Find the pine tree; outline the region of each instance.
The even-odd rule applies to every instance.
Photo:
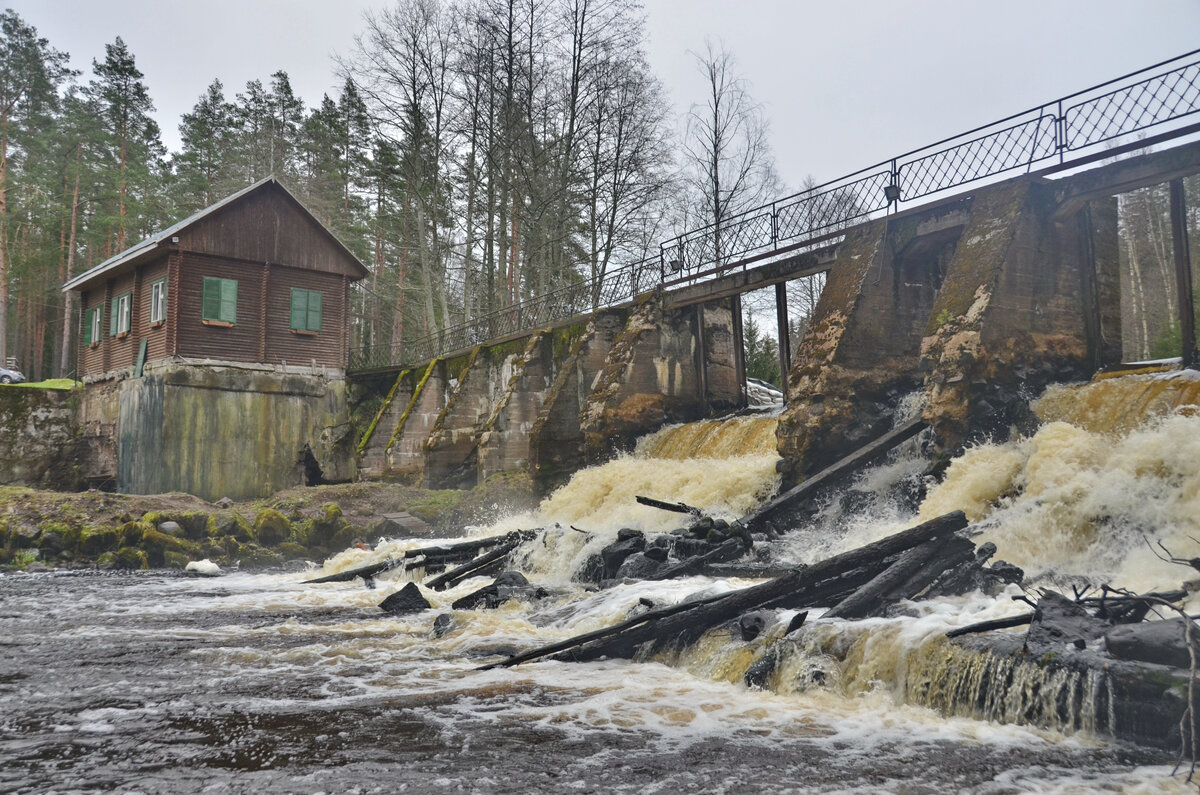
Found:
[[[231,156],[237,130],[233,107],[225,98],[221,81],[214,80],[190,112],[183,115],[179,127],[183,151],[174,159],[175,173],[173,192],[179,205],[179,214],[185,215],[208,206],[242,186],[242,176],[237,173],[236,158]]]
[[[33,138],[56,107],[58,86],[72,74],[67,67],[67,54],[51,48],[47,40],[38,36],[36,29],[28,25],[13,10],[6,10],[0,16],[0,364],[5,363],[8,353],[8,313],[11,252],[10,247],[10,214],[9,191],[14,173],[19,173],[23,156],[29,149]]]
[[[150,116],[154,107],[133,55],[118,36],[114,43],[106,46],[105,62],[93,61],[94,78],[85,91],[99,108],[101,125],[108,151],[102,169],[106,172],[108,195],[101,200],[100,221],[107,229],[110,253],[117,253],[142,236],[151,232],[169,211],[164,205],[162,187],[164,149],[157,124]]]

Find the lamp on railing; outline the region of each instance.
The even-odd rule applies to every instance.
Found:
[[[900,197],[900,186],[893,181],[884,187],[884,193],[889,205],[897,202]]]

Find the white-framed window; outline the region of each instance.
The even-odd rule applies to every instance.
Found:
[[[132,293],[125,293],[112,299],[112,304],[110,312],[110,336],[117,336],[128,333],[131,328],[131,315]]]
[[[160,279],[155,281],[151,284],[150,297],[150,323],[157,324],[164,322],[166,313],[167,283],[166,279]]]
[[[102,338],[102,317],[103,313],[102,306],[98,305],[90,308],[86,311],[86,315],[84,329],[84,344],[89,346],[99,344]]]

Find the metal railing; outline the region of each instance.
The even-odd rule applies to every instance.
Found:
[[[643,260],[609,272],[599,279],[582,280],[413,341],[361,349],[351,356],[351,372],[413,364],[622,303],[647,290],[715,278],[748,263],[791,252],[874,215],[969,184],[1047,163],[1061,171],[1090,161],[1111,142],[1163,125],[1183,136],[1197,131],[1182,120],[1200,111],[1200,49],[1185,54],[906,153],[842,177],[671,238]]]

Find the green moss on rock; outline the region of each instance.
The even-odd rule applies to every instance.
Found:
[[[265,508],[257,514],[254,524],[254,538],[260,544],[266,546],[275,546],[291,538],[292,529],[288,519],[278,511],[270,508]]]
[[[80,536],[79,549],[86,556],[97,556],[104,552],[116,550],[119,545],[120,537],[117,531],[106,527],[88,527],[83,529]]]
[[[135,547],[122,547],[114,554],[112,563],[116,568],[127,569],[146,569],[150,567],[147,553],[143,550]]]

